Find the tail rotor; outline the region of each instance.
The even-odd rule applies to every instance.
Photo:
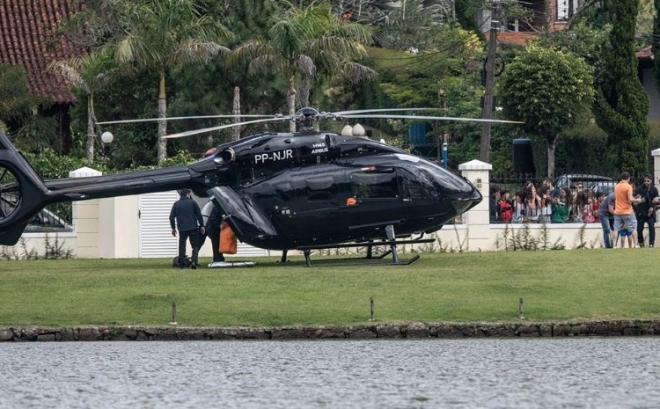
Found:
[[[45,185],[23,157],[11,143],[5,134],[0,133],[0,245],[15,245],[30,219],[42,208],[48,204]]]

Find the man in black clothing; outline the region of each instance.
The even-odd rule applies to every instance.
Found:
[[[198,255],[201,243],[201,238],[204,233],[204,225],[203,220],[199,206],[191,197],[191,190],[185,189],[180,192],[181,198],[173,206],[169,217],[172,230],[172,234],[175,238],[178,232],[175,228],[175,219],[179,234],[179,265],[183,269],[186,256],[186,240],[189,240],[192,248],[192,260],[191,268],[196,269],[198,262]]]
[[[635,211],[637,219],[637,233],[640,247],[644,247],[644,239],[643,235],[644,225],[647,222],[649,230],[649,247],[654,247],[655,235],[655,209],[654,202],[658,195],[658,191],[652,184],[653,179],[649,174],[644,177],[643,185],[640,188],[637,193],[641,195],[642,201],[635,207]]]
[[[208,219],[206,223],[206,232],[210,239],[212,244],[213,256],[213,263],[225,261],[224,257],[219,248],[220,244],[220,234],[222,219],[222,210],[212,202],[208,202],[211,203],[212,209],[209,215]]]

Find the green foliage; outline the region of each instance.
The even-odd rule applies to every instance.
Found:
[[[4,64],[0,64],[0,122],[7,124],[18,121],[32,114],[33,109],[36,104],[35,99],[31,96],[28,88],[26,74],[23,67]]]
[[[608,30],[596,29],[584,22],[579,22],[572,25],[571,30],[564,30],[553,32],[543,32],[534,43],[539,47],[544,48],[552,48],[561,51],[572,53],[583,59],[590,65],[594,67],[598,66],[600,59],[600,52],[603,44],[607,41]]]
[[[557,143],[556,166],[558,170],[556,174],[569,173],[590,173],[609,176],[621,173],[610,162],[603,160],[607,155],[607,134],[598,127],[595,123],[590,122],[587,124],[580,124],[562,133],[561,137]]]
[[[451,4],[448,0],[432,2],[424,0],[408,0],[398,8],[395,8],[386,14],[386,18],[380,18],[375,37],[378,44],[382,47],[396,49],[405,49],[412,47],[422,50],[426,49],[433,44],[434,31],[452,18],[451,13]]]
[[[88,166],[103,171],[99,164],[91,164],[85,160],[80,158],[69,156],[59,155],[51,149],[46,148],[37,153],[25,152],[23,153],[30,166],[44,179],[50,179],[65,178],[69,176],[69,172],[85,166]]]
[[[549,143],[553,143],[556,137],[564,130],[572,126],[579,117],[580,113],[588,109],[593,92],[592,86],[593,80],[591,69],[583,60],[568,53],[535,46],[530,46],[516,57],[507,67],[501,82],[501,94],[505,112],[510,118],[524,121],[526,131],[544,137]]]
[[[52,104],[44,99],[32,95],[28,87],[25,70],[22,66],[15,66],[0,64],[0,131],[12,136],[13,141],[19,148],[34,151],[49,147],[60,148],[62,141],[59,139],[57,121],[52,112]]]
[[[196,161],[196,158],[188,152],[184,150],[180,150],[176,155],[169,157],[159,165],[164,167],[171,166],[188,165]]]
[[[439,107],[443,115],[462,117],[480,117],[480,98],[483,92],[480,81],[481,60],[483,56],[482,43],[476,35],[457,26],[445,26],[436,30],[427,50],[418,54],[378,48],[370,49],[369,53],[373,65],[380,74],[380,80],[377,86],[379,92],[383,94],[384,102],[390,106],[415,107]],[[479,128],[476,124],[460,123],[434,123],[430,137],[434,138],[445,133],[449,136],[449,154],[452,166],[473,158],[479,145],[475,143],[479,133]],[[386,125],[381,120],[381,126],[388,126],[394,131],[405,135],[410,123],[389,121]]]
[[[500,84],[501,89],[500,94],[503,101],[504,111],[509,118],[523,121],[525,130],[532,135],[543,138],[547,144],[547,175],[553,177],[555,173],[555,141],[561,132],[571,127],[587,112],[592,101],[593,89],[593,77],[591,68],[580,58],[566,52],[531,45],[515,57],[512,63],[508,64]]]
[[[653,24],[652,49],[654,53],[655,60],[654,61],[654,69],[657,86],[660,88],[660,27],[660,0],[654,0],[654,4],[656,12]]]
[[[366,56],[365,45],[371,42],[371,34],[368,28],[360,24],[341,21],[333,12],[326,2],[303,7],[298,7],[291,5],[281,14],[263,37],[255,37],[246,41],[234,50],[232,62],[238,64],[247,62],[249,72],[254,74],[268,72],[284,75],[289,82],[288,96],[295,95],[295,81],[309,80],[319,75],[329,77],[340,76],[354,83],[371,78],[374,74],[372,70],[357,62]]]
[[[606,0],[604,4],[612,25],[612,29],[602,51],[602,63],[597,73],[598,90],[594,105],[594,113],[598,124],[608,135],[608,158],[617,168],[639,174],[645,172],[648,166],[648,131],[647,116],[649,108],[649,102],[638,79],[634,45],[635,41],[636,17],[638,13],[638,0],[625,1],[613,0]]]
[[[636,23],[636,38],[640,47],[644,47],[653,42],[654,26],[654,17],[658,8],[654,0],[639,0],[639,10]]]
[[[57,132],[58,124],[56,117],[47,115],[41,115],[36,112],[31,116],[24,119],[22,125],[17,131],[13,133],[13,142],[17,148],[25,151],[38,153],[45,149],[55,149],[60,153],[62,149],[62,142]]]
[[[218,43],[224,41],[230,34],[220,23],[211,19],[205,12],[198,0],[150,0],[139,2],[124,2],[125,10],[117,23],[125,27],[125,35],[115,44],[115,56],[120,63],[131,64],[160,71],[166,71],[178,66],[207,61],[213,55],[222,50]]]

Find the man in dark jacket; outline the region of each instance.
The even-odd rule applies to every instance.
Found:
[[[637,219],[637,227],[638,239],[640,247],[644,247],[644,239],[643,232],[645,223],[648,224],[649,232],[649,247],[654,247],[655,235],[655,209],[654,202],[656,197],[658,197],[658,190],[653,185],[653,180],[650,175],[646,175],[642,185],[637,193],[641,196],[642,200],[635,208],[635,211]]]
[[[179,235],[179,264],[182,269],[185,264],[186,241],[189,240],[192,248],[191,268],[196,269],[198,262],[198,255],[201,243],[201,238],[204,233],[204,224],[200,209],[197,203],[193,200],[189,189],[183,189],[180,193],[181,198],[173,206],[169,217],[172,230],[172,236],[176,237],[178,227]],[[175,219],[176,221],[176,229],[175,226]]]
[[[220,244],[220,235],[221,225],[223,217],[222,210],[212,202],[208,202],[211,203],[212,209],[209,215],[208,219],[206,223],[206,230],[207,234],[211,240],[213,253],[213,263],[225,261],[224,257],[219,248]]]

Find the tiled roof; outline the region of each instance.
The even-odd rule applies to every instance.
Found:
[[[76,100],[63,78],[46,68],[53,61],[65,59],[81,54],[81,50],[77,50],[70,42],[62,38],[57,39],[56,34],[61,22],[73,13],[73,0],[0,0],[0,63],[15,65],[21,65],[26,69],[29,87],[34,94],[50,98],[58,103],[70,103]]]

